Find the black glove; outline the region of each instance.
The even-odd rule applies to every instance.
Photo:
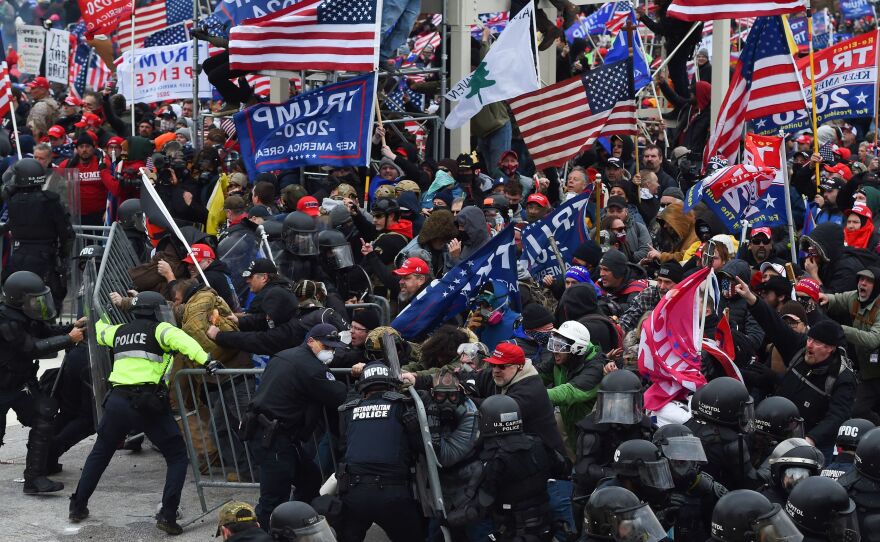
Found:
[[[224,366],[217,360],[210,359],[205,365],[205,372],[210,375],[215,375],[218,370],[224,369]]]
[[[406,430],[411,433],[419,433],[421,429],[420,426],[417,413],[414,409],[406,409],[402,415],[401,420]]]

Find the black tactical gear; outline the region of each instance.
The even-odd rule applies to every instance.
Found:
[[[796,525],[804,534],[820,537],[824,540],[839,542],[858,542],[860,538],[855,504],[841,485],[832,479],[821,476],[812,476],[802,481],[791,491],[785,509]]]
[[[132,301],[131,313],[140,318],[147,318],[162,321],[161,311],[168,306],[165,299],[161,294],[151,291],[140,292]]]
[[[298,501],[289,501],[278,506],[271,514],[269,532],[273,539],[280,542],[335,542],[335,537],[330,529],[325,518],[317,513],[309,504]]]
[[[485,399],[480,407],[481,423],[481,436],[485,438],[499,437],[508,434],[518,434],[522,432],[522,418],[519,406],[515,400],[505,395],[494,395]]]
[[[46,170],[42,164],[35,159],[31,158],[23,158],[17,162],[12,166],[13,176],[13,184],[18,188],[40,187],[46,182],[47,176]]]
[[[284,243],[285,250],[293,254],[301,256],[313,256],[318,254],[318,249],[316,241],[317,229],[314,218],[307,214],[299,211],[295,211],[288,214],[283,223],[282,239]],[[295,277],[298,279],[307,277]]]
[[[775,505],[758,493],[750,490],[737,490],[729,493],[719,500],[713,513],[711,533],[712,539],[721,542],[780,542],[799,538],[800,533],[779,505]]]
[[[608,423],[631,424],[636,423],[643,417],[643,396],[641,390],[641,380],[635,373],[626,370],[612,372],[604,376],[599,386],[595,409],[595,420],[599,423]]]
[[[844,422],[839,429],[835,444],[841,449],[849,451],[855,451],[863,436],[871,430],[875,428],[874,424],[868,420],[861,418],[853,418]]]
[[[584,531],[589,535],[606,539],[613,539],[613,532],[614,517],[616,511],[637,506],[641,503],[640,499],[630,491],[622,487],[610,486],[598,489],[591,494],[584,509]]]
[[[752,431],[754,424],[754,404],[748,390],[742,382],[730,377],[720,377],[711,381],[697,390],[692,399],[692,410],[695,418],[735,428],[748,433]]]
[[[50,321],[56,316],[56,312],[52,294],[50,290],[39,276],[29,271],[18,271],[9,276],[3,285],[3,293],[8,305],[22,310],[25,315],[34,320]]]

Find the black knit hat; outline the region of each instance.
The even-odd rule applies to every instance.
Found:
[[[675,283],[682,282],[684,271],[680,263],[674,259],[662,264],[656,276],[665,278]]]
[[[824,319],[811,326],[808,332],[808,337],[815,340],[830,346],[836,347],[842,345],[846,340],[842,326],[835,321],[828,319]]]
[[[352,322],[356,322],[360,324],[369,331],[381,326],[379,314],[375,310],[368,308],[362,308],[354,311],[351,318]]]
[[[616,249],[610,249],[601,257],[600,265],[608,268],[615,277],[625,277],[627,270],[627,258],[622,252]]]
[[[524,330],[538,329],[548,324],[553,324],[554,320],[553,316],[548,309],[538,303],[530,303],[523,308],[522,313],[522,324]]]
[[[602,248],[592,240],[587,240],[573,251],[572,257],[579,259],[594,267],[598,265],[600,260],[602,257]]]

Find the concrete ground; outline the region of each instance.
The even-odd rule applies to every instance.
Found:
[[[0,516],[1,540],[21,542],[47,542],[110,541],[143,542],[170,540],[185,542],[214,540],[217,521],[217,509],[229,500],[241,500],[255,504],[258,497],[258,491],[245,489],[226,490],[209,488],[205,490],[208,514],[202,513],[191,471],[188,475],[181,504],[184,533],[177,537],[170,537],[156,528],[153,517],[160,502],[165,473],[165,464],[160,454],[146,445],[141,453],[120,451],[114,456],[89,504],[90,518],[78,525],[68,522],[68,498],[75,488],[85,460],[94,442],[93,436],[77,445],[61,458],[65,470],[51,479],[65,483],[64,491],[44,496],[23,495],[22,488],[28,429],[19,425],[12,412],[6,419],[5,445],[0,450],[0,498],[4,511]],[[374,526],[365,539],[369,542],[382,542],[387,540],[380,528]],[[59,365],[60,359],[40,361],[44,370]]]

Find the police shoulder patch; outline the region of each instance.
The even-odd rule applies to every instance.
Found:
[[[392,401],[405,401],[409,397],[398,392],[392,391],[387,391],[383,393],[382,397],[387,400]]]
[[[352,409],[358,406],[362,399],[358,398],[342,404],[338,409],[341,412]]]

